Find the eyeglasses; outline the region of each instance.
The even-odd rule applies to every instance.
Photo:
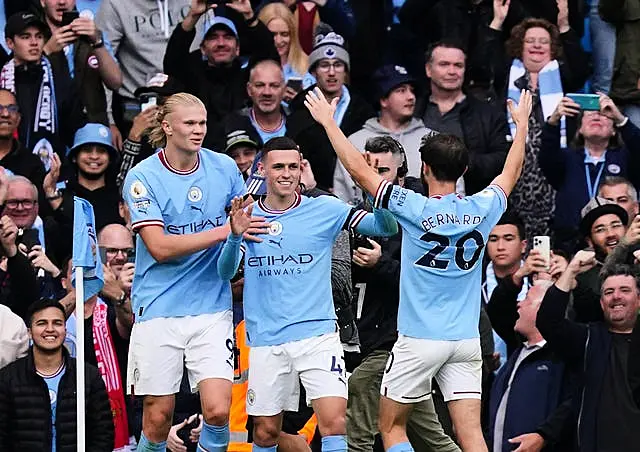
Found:
[[[345,70],[345,64],[341,61],[330,62],[328,61],[323,61],[318,64],[317,69],[320,71],[325,72],[329,72],[331,68],[333,68],[335,72],[341,72]]]
[[[0,114],[4,113],[6,111],[10,114],[17,114],[19,111],[19,106],[14,104],[8,105],[4,105],[0,104]]]
[[[610,226],[600,225],[593,229],[593,233],[595,234],[599,234],[607,232],[610,230],[615,230],[619,229],[624,228],[624,224],[619,221],[615,221],[617,222],[613,222],[609,225]]]
[[[110,256],[110,258],[116,257],[118,253],[122,253],[124,257],[128,257],[128,256],[133,254],[135,249],[131,248],[122,248],[104,247],[100,247],[104,249],[107,256]]]
[[[527,38],[523,41],[527,44],[533,44],[537,43],[541,45],[549,45],[551,41],[547,38],[542,38],[538,39],[534,38]]]
[[[16,209],[20,204],[25,209],[30,209],[34,207],[37,203],[37,201],[35,200],[23,199],[13,199],[5,201],[5,206],[11,209]]]

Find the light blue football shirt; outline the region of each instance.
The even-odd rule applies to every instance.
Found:
[[[51,451],[56,452],[57,448],[57,433],[56,428],[57,406],[57,398],[59,389],[59,385],[62,377],[65,374],[66,366],[62,365],[58,371],[54,375],[46,376],[39,374],[44,380],[47,386],[49,394],[51,407],[52,435],[52,446]]]
[[[244,262],[244,310],[248,343],[252,346],[279,345],[336,331],[336,320],[331,287],[331,268],[332,248],[335,240],[343,228],[354,229],[367,213],[356,209],[329,195],[313,198],[297,195],[293,205],[284,211],[271,210],[260,200],[254,204],[253,215],[265,217],[270,224],[269,235],[263,236],[262,243],[246,242]]]
[[[191,171],[179,171],[171,167],[167,161],[163,150],[139,163],[127,175],[122,193],[130,210],[134,232],[148,225],[162,226],[166,234],[184,235],[205,231],[226,224],[225,208],[230,205],[232,199],[245,193],[244,181],[234,161],[228,156],[202,148],[196,165]],[[162,263],[157,262],[151,255],[142,239],[136,241],[136,265],[133,286],[132,300],[136,322],[162,317],[179,317],[219,312],[231,309],[231,298],[230,283],[219,278],[217,272],[217,261],[221,248],[220,244],[198,252]]]
[[[395,216],[403,231],[401,255],[400,300],[398,318],[398,332],[409,337],[437,340],[461,340],[479,337],[479,318],[481,303],[481,271],[482,259],[489,234],[507,208],[507,199],[503,189],[496,185],[491,185],[475,195],[464,197],[454,194],[428,198],[399,186],[394,186],[385,181],[378,188],[375,199],[375,206],[389,209]]]

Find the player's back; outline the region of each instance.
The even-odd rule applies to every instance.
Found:
[[[193,170],[180,172],[170,167],[162,151],[146,159],[131,170],[126,179],[123,193],[131,211],[133,230],[137,231],[146,226],[155,225],[163,227],[165,234],[180,235],[193,234],[225,225],[226,217],[225,207],[229,206],[232,198],[244,192],[244,183],[234,161],[225,155],[202,149],[199,153],[199,162]],[[216,272],[216,266],[221,244],[195,253],[160,263],[153,258],[143,240],[139,239],[136,244],[136,267],[133,288],[133,306],[137,322],[157,317],[177,317],[217,312],[231,308],[230,287],[228,281],[221,281]]]
[[[506,208],[506,196],[500,187],[493,185],[477,194],[466,198],[453,193],[445,196],[428,198],[397,186],[384,188],[376,199],[377,203],[393,212],[403,230],[401,261],[400,301],[398,319],[398,329],[401,334],[412,337],[439,340],[458,340],[478,337],[482,257],[488,236]]]

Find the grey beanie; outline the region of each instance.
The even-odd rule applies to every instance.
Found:
[[[309,67],[311,71],[322,59],[339,59],[345,63],[347,70],[349,70],[350,62],[349,54],[344,46],[344,39],[341,35],[331,32],[325,35],[320,34],[316,36],[313,49],[309,56]]]

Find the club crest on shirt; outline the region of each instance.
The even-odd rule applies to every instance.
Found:
[[[134,181],[131,186],[130,188],[130,192],[131,196],[135,199],[139,199],[145,197],[148,193],[148,192],[145,186],[139,181]]]
[[[283,230],[283,227],[281,223],[277,221],[271,221],[269,225],[269,232],[268,230],[269,235],[273,236],[277,236],[281,234]]]
[[[247,403],[252,406],[255,402],[255,392],[253,389],[249,389],[247,392]]]
[[[188,200],[192,202],[197,202],[201,200],[202,198],[202,192],[200,188],[196,186],[194,186],[189,189],[188,196]]]

